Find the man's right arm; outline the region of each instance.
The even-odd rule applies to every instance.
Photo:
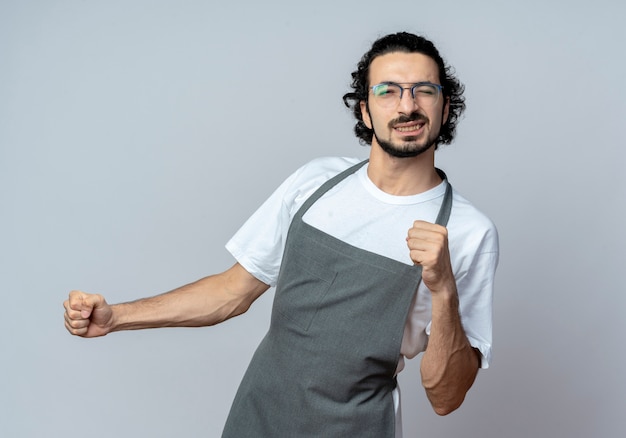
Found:
[[[269,286],[253,276],[237,262],[233,267],[219,274],[204,278],[164,294],[131,302],[113,305],[109,305],[101,295],[89,294],[79,291],[72,291],[64,303],[65,311],[65,326],[71,334],[83,337],[93,337],[102,336],[115,331],[167,327],[197,327],[214,325],[245,312],[250,306]]]

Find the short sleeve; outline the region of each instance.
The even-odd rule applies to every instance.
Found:
[[[481,352],[481,368],[487,369],[491,361],[492,351],[492,325],[493,303],[494,279],[498,256],[498,252],[485,252],[477,255],[471,269],[471,275],[467,275],[457,281],[457,287],[459,291],[459,303],[461,319],[467,337],[472,346]]]
[[[275,286],[282,257],[285,241],[292,215],[290,209],[285,200],[290,188],[297,176],[297,171],[281,184],[271,195],[253,214],[227,243],[226,248],[241,265],[251,274],[261,281],[271,286]]]
[[[300,207],[311,194],[328,179],[361,160],[355,158],[327,157],[313,160],[301,167],[286,179],[253,214],[227,243],[226,248],[241,265],[251,274],[261,281],[271,286],[275,286],[277,281],[288,231],[293,217]]]

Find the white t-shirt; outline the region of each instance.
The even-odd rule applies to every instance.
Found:
[[[445,182],[423,193],[410,196],[396,196],[383,192],[369,179],[365,165],[324,194],[303,216],[305,222],[349,244],[411,265],[406,239],[407,233],[415,220],[435,221],[442,202],[446,186]],[[493,282],[498,259],[498,235],[493,223],[454,190],[451,215],[447,225],[450,256],[458,290],[461,319],[471,345],[482,353],[481,368],[487,368],[491,359]],[[333,157],[313,160],[300,168],[287,179],[248,220],[225,246],[244,268],[261,281],[272,286],[276,285],[288,229],[294,215],[310,195],[326,181],[361,160],[354,158],[342,158]],[[425,349],[430,331],[431,299],[429,290],[421,282],[406,323],[397,373],[404,367],[404,357],[413,358]]]

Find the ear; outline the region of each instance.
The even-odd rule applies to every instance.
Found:
[[[362,100],[360,102],[360,106],[361,114],[363,121],[367,128],[372,129],[372,125],[371,120],[369,113],[369,109],[366,101]]]
[[[442,117],[442,126],[447,122],[449,114],[450,105],[450,101],[449,97],[446,97],[446,100],[443,108]]]

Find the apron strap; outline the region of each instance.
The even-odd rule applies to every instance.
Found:
[[[445,227],[447,224],[450,216],[453,198],[452,193],[452,187],[447,178],[446,174],[441,170],[437,168],[436,170],[440,177],[445,181],[447,185],[441,207],[436,220],[436,223]]]
[[[294,217],[294,221],[301,218],[312,205],[329,190],[341,181],[350,175],[355,172],[370,160],[367,159],[356,164],[341,172],[324,183],[310,196],[300,208]]]

